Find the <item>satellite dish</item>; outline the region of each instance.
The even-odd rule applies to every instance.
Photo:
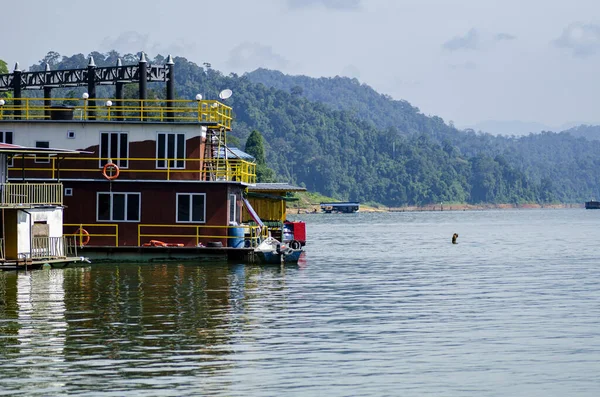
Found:
[[[219,97],[223,100],[224,100],[232,96],[233,93],[232,90],[228,89],[224,89],[226,90],[221,91],[219,95]]]

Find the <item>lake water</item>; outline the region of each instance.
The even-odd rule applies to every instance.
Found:
[[[571,209],[432,212],[294,216],[307,222],[308,242],[306,255],[298,266],[268,267],[218,263],[202,264],[105,264],[17,273],[0,273],[0,395],[49,396],[61,395],[110,396],[592,396],[600,396],[600,211]],[[459,233],[458,244],[451,244],[452,233]]]

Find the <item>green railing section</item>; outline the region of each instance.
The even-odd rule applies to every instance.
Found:
[[[1,194],[1,201],[0,205],[9,207],[23,205],[63,205],[63,187],[62,183],[44,183],[40,184],[34,183],[6,183],[0,184]]]

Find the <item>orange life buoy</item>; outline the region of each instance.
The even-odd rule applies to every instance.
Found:
[[[115,164],[111,162],[109,162],[104,165],[102,173],[105,178],[109,180],[113,180],[117,178],[119,175],[120,171],[119,167]],[[110,173],[110,176],[108,172],[110,170],[109,169],[114,171]]]
[[[90,240],[90,234],[85,229],[81,228],[80,228],[74,233],[79,236],[81,246],[84,246],[88,244]]]

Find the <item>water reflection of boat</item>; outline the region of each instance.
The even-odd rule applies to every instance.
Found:
[[[283,263],[290,264],[297,263],[303,251],[303,250],[300,244],[294,244],[295,240],[289,243],[282,243],[278,240],[272,237],[268,237],[255,248],[255,253],[260,262],[266,264],[279,264]]]

